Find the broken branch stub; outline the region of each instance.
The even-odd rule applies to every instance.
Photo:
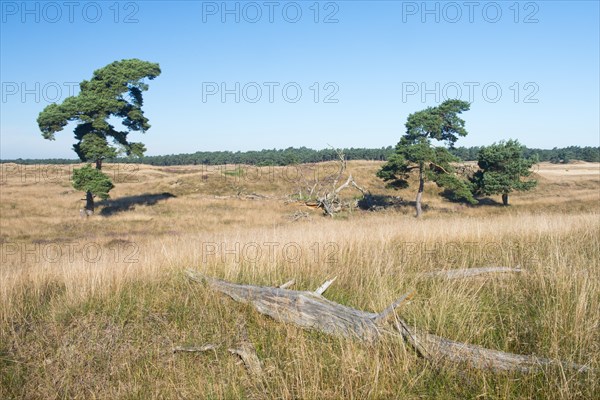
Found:
[[[256,378],[259,378],[263,376],[263,372],[261,363],[257,355],[255,347],[249,339],[245,323],[242,323],[240,329],[240,338],[237,345],[237,348],[230,348],[227,350],[231,353],[239,356],[250,374]]]
[[[373,319],[377,323],[381,323],[385,321],[386,317],[388,317],[397,308],[413,296],[414,292],[409,292],[404,295],[397,300],[385,309],[378,315]]]
[[[293,279],[279,286],[280,289],[286,289],[294,285],[295,284],[295,280]]]
[[[322,295],[337,278],[338,277],[334,277],[334,278],[323,283],[320,287],[315,290],[315,293],[319,295]]]

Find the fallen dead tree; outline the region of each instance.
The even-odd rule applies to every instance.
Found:
[[[233,300],[243,303],[251,304],[259,313],[267,315],[279,322],[290,323],[304,328],[317,330],[329,334],[340,335],[366,341],[375,341],[386,335],[401,335],[417,352],[421,356],[432,362],[441,362],[445,361],[464,364],[480,369],[488,369],[498,371],[513,371],[528,372],[542,367],[555,365],[583,372],[591,370],[587,366],[532,356],[512,354],[454,341],[424,332],[410,326],[395,314],[395,310],[411,295],[404,295],[380,313],[372,313],[358,310],[328,300],[321,295],[334,280],[328,281],[315,292],[290,290],[286,288],[294,285],[293,280],[278,287],[264,287],[232,283],[207,277],[191,269],[185,272],[190,280],[207,284],[212,289],[230,296]],[[395,315],[395,330],[391,330],[385,322],[390,315]]]
[[[324,214],[328,216],[332,216],[343,209],[351,206],[351,204],[342,200],[340,194],[344,189],[353,188],[361,193],[364,198],[369,196],[369,192],[358,185],[350,173],[348,177],[344,183],[340,184],[347,168],[345,156],[341,151],[337,151],[339,167],[338,171],[333,175],[321,178],[315,176],[311,179],[307,179],[305,175],[300,171],[296,196],[301,199],[304,205],[310,208],[317,208],[322,209]]]

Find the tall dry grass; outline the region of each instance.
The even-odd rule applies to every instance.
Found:
[[[431,365],[419,358],[397,338],[366,344],[278,324],[246,307],[183,279],[182,270],[189,267],[230,281],[273,286],[295,278],[297,289],[314,289],[327,278],[338,277],[326,294],[329,299],[360,309],[379,312],[401,294],[414,289],[417,295],[399,311],[411,324],[445,337],[510,352],[555,358],[600,368],[600,207],[588,196],[599,178],[593,175],[578,178],[568,197],[587,205],[584,210],[550,198],[560,178],[541,182],[536,201],[533,193],[514,197],[513,208],[491,207],[459,208],[434,197],[435,187],[428,190],[430,209],[423,220],[414,220],[410,208],[371,213],[356,210],[331,220],[312,213],[310,219],[292,222],[286,217],[300,206],[284,204],[283,195],[294,189],[294,181],[223,181],[220,170],[202,171],[191,167],[167,169],[144,167],[134,179],[120,183],[113,193],[115,200],[129,196],[167,192],[177,196],[148,205],[141,202],[125,210],[80,221],[77,211],[82,196],[68,188],[67,180],[29,183],[7,178],[3,183],[0,203],[2,235],[2,267],[0,271],[0,398],[124,397],[247,398],[592,398],[600,396],[597,372],[582,374],[554,367],[529,375],[491,373],[454,365]],[[523,266],[525,273],[454,281],[422,278],[422,271],[492,265]],[[266,370],[264,379],[253,380],[226,350],[234,346],[241,331],[244,324]],[[371,175],[377,163],[350,163],[354,176],[374,192],[393,196]],[[172,354],[174,345],[218,343],[217,351],[205,354]],[[221,199],[213,196],[239,193],[243,191],[270,195],[267,200]],[[38,201],[41,191],[53,201]]]

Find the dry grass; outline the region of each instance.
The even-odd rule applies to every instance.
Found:
[[[443,336],[506,351],[564,359],[600,368],[600,171],[597,164],[580,164],[556,167],[544,164],[536,173],[541,185],[532,192],[511,196],[512,206],[463,207],[440,198],[436,186],[428,186],[424,200],[430,206],[423,219],[416,221],[409,205],[373,212],[354,210],[332,220],[297,204],[284,204],[284,196],[297,188],[297,168],[269,167],[239,171],[235,167],[141,167],[111,166],[117,186],[112,193],[113,201],[99,207],[99,214],[86,220],[79,219],[82,195],[68,186],[68,168],[45,179],[42,166],[25,175],[14,166],[3,166],[0,203],[2,259],[0,274],[0,398],[7,398],[376,398],[600,398],[598,372],[580,375],[568,370],[550,369],[528,375],[490,373],[452,365],[429,365],[399,341],[387,340],[372,346],[279,324],[183,278],[182,269],[192,266],[205,273],[238,282],[277,285],[295,277],[298,289],[314,289],[328,277],[339,276],[327,293],[329,299],[361,309],[379,311],[408,289],[416,289],[416,297],[399,311],[413,324]],[[523,266],[527,273],[449,282],[418,277],[421,271],[490,265]],[[244,320],[265,370],[264,380],[254,381],[227,351],[239,334]],[[351,162],[348,166],[357,181],[379,196],[398,196],[412,201],[413,189],[393,193],[373,176],[380,162]],[[199,354],[172,354],[172,347],[183,344],[200,345],[207,343],[219,344],[217,351]],[[331,174],[333,165],[303,166],[304,173]],[[266,200],[216,197],[252,193],[267,195]],[[298,210],[308,211],[311,219],[291,222],[288,215]]]

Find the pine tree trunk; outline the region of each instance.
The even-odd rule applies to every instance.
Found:
[[[419,187],[416,199],[416,216],[417,218],[421,216],[422,212],[421,201],[424,188],[423,168],[422,164],[419,168]]]
[[[102,168],[102,159],[97,159],[95,163],[96,163],[96,169],[101,170]]]
[[[508,193],[504,193],[503,195],[502,193],[502,201],[504,206],[508,206],[509,204],[509,197]]]
[[[90,192],[92,191],[87,191],[86,194],[86,204],[85,209],[86,215],[92,215],[94,212],[94,203],[93,194]]]

